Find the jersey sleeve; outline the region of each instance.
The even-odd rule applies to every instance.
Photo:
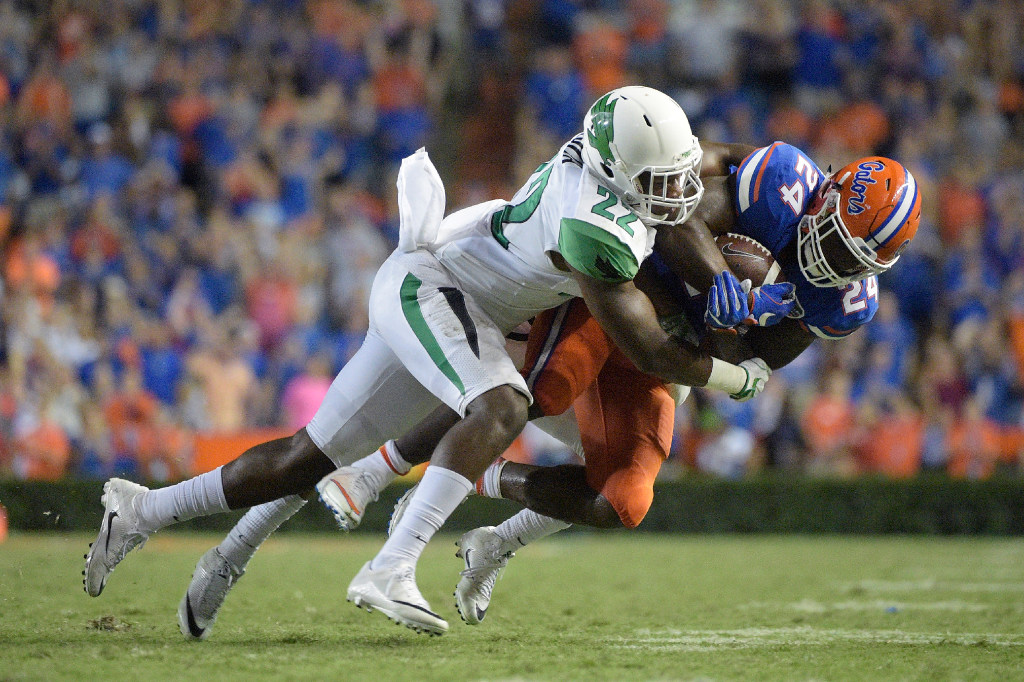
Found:
[[[571,267],[591,277],[608,282],[622,282],[632,280],[638,272],[640,265],[651,252],[654,240],[654,230],[645,226],[638,216],[620,202],[614,193],[584,173],[571,209],[559,221],[558,250]]]
[[[800,320],[801,325],[808,331],[820,338],[833,340],[845,338],[872,319],[878,308],[877,293],[877,278],[873,277],[840,289],[832,288],[820,288],[815,291],[816,299],[806,308],[805,315]]]
[[[559,251],[568,263],[573,268],[591,277],[607,282],[623,282],[633,280],[639,269],[639,262],[635,253],[612,233],[583,220],[571,218],[562,218],[559,235]]]
[[[757,240],[774,253],[778,253],[795,237],[797,225],[818,187],[823,176],[815,164],[797,148],[781,142],[776,142],[768,146],[755,150],[742,162],[736,172],[736,184],[735,206],[739,231]]]

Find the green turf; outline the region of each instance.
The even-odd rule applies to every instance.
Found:
[[[229,599],[208,642],[186,642],[177,631],[175,611],[196,560],[215,537],[162,533],[118,568],[101,597],[92,600],[82,592],[80,570],[88,537],[16,534],[0,547],[0,679],[229,679],[436,680],[733,680],[1013,680],[1024,676],[1024,541],[1013,539],[978,539],[724,536],[686,537],[591,533],[552,539],[522,550],[499,582],[487,620],[474,628],[460,622],[450,597],[460,565],[448,536],[432,542],[419,567],[419,582],[426,597],[450,621],[451,631],[441,639],[421,636],[344,602],[347,582],[380,543],[368,536],[281,536],[266,543]]]

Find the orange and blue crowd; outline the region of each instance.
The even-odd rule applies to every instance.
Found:
[[[766,468],[831,476],[870,474],[905,477],[928,471],[969,478],[1021,474],[1024,445],[1024,66],[1019,54],[1024,18],[1008,3],[977,0],[902,2],[680,0],[471,0],[439,6],[429,0],[232,0],[221,2],[34,3],[0,0],[0,234],[4,244],[0,360],[0,476],[51,479],[70,476],[166,481],[188,475],[216,437],[294,430],[307,422],[334,375],[357,348],[366,329],[366,298],[374,273],[397,241],[395,177],[401,158],[426,144],[446,181],[450,209],[513,193],[518,182],[579,128],[586,105],[611,88],[638,82],[665,90],[683,104],[700,139],[764,144],[779,138],[800,147],[825,168],[871,153],[894,157],[909,166],[923,188],[924,210],[919,236],[894,270],[883,276],[880,312],[864,330],[836,343],[819,342],[774,377],[762,397],[743,405],[700,391],[679,409],[672,473],[699,470],[733,478]],[[556,462],[565,454],[528,439],[525,456]]]

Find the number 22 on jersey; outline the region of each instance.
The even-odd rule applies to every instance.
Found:
[[[640,220],[638,216],[627,208],[622,206],[627,212],[616,218],[608,209],[619,203],[616,195],[602,185],[598,185],[596,189],[598,194],[605,198],[592,207],[591,211],[592,213],[607,220],[612,221],[626,232],[631,238],[635,234],[633,228],[629,225]]]

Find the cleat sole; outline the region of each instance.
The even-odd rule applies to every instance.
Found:
[[[371,613],[378,611],[397,626],[403,626],[414,631],[418,634],[426,634],[438,637],[445,633],[427,628],[421,625],[410,622],[385,610],[372,606],[359,597],[346,599],[357,607]]]

